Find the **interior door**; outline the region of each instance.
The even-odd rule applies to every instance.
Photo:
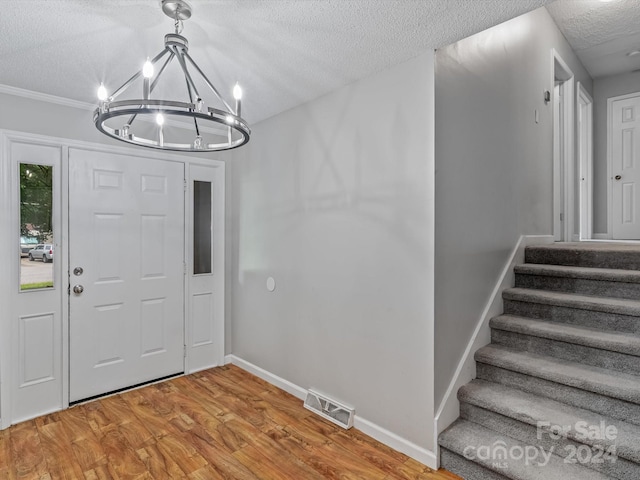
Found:
[[[109,153],[69,149],[69,198],[70,322],[70,401],[76,401],[184,371],[184,165],[179,163]]]
[[[640,239],[639,190],[640,186],[640,166],[638,162],[640,158],[640,93],[636,96],[612,101],[611,123],[612,185],[612,227],[614,239]]]

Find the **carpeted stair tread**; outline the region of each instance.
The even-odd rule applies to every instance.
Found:
[[[525,247],[525,263],[531,263],[589,267],[631,270],[640,270],[640,244],[635,244],[584,242],[578,243],[560,243]]]
[[[618,456],[640,464],[640,426],[634,425],[546,398],[537,396],[506,386],[476,379],[461,388],[458,393],[459,400],[536,427],[542,422],[548,422],[552,425],[567,426],[572,427],[567,433],[567,438],[578,443],[605,448],[615,445]],[[616,427],[615,439],[599,438],[590,438],[584,435],[585,431],[577,431],[577,427],[585,428],[601,426],[601,421],[608,427]]]
[[[495,465],[496,461],[490,458],[486,460],[477,458],[473,461],[512,480],[608,480],[612,478],[577,464],[568,464],[561,458],[555,455],[551,455],[549,462],[544,466],[536,464],[536,460],[527,465],[524,458],[519,459],[509,458],[505,461],[508,465],[508,469],[503,469]],[[477,448],[481,446],[491,448],[498,444],[505,445],[507,451],[520,448],[525,449],[527,445],[512,438],[498,433],[475,423],[459,419],[440,435],[439,440],[440,446],[457,454],[464,457],[465,451],[470,452],[469,447]],[[542,462],[542,455],[537,459]],[[447,468],[447,464],[443,464],[443,468]]]
[[[515,266],[514,270],[516,274],[531,275],[537,275],[579,279],[588,279],[602,281],[636,283],[640,283],[640,271],[632,270],[568,266],[560,265],[538,264],[522,264]]]
[[[640,405],[640,377],[607,369],[582,364],[551,357],[538,355],[528,352],[518,352],[502,346],[490,344],[478,350],[475,355],[475,361],[513,371],[581,389],[631,402]]]
[[[608,416],[640,426],[640,405],[590,391],[577,387],[566,385],[542,378],[506,369],[486,363],[476,364],[477,378],[504,385],[521,390],[533,395],[549,398],[580,408],[600,413],[605,411]]]
[[[599,329],[555,322],[509,315],[501,315],[490,320],[491,328],[549,339],[596,348],[604,350],[640,356],[640,336],[626,333],[599,330]]]
[[[605,297],[599,297],[552,291],[546,291],[523,288],[510,288],[503,291],[503,299],[514,301],[545,304],[549,305],[602,312],[607,313],[640,317],[640,301],[625,299]]]
[[[578,242],[557,242],[546,244],[542,244],[530,245],[525,248],[528,250],[544,250],[573,251],[604,252],[615,252],[621,254],[627,253],[640,252],[640,243],[634,242],[611,242],[589,241],[582,241]]]

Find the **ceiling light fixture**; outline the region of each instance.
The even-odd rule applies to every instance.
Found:
[[[113,138],[136,145],[165,150],[188,152],[220,151],[240,147],[248,142],[251,134],[248,124],[241,116],[241,105],[242,91],[237,82],[232,91],[235,102],[235,110],[230,106],[188,53],[188,40],[181,35],[183,21],[191,17],[193,8],[184,0],[161,0],[162,11],[175,21],[175,32],[165,35],[165,47],[159,54],[145,62],[141,69],[110,95],[103,83],[97,90],[99,105],[94,114],[94,122],[99,131]],[[187,101],[155,99],[151,96],[166,68],[175,58],[186,86]],[[132,87],[141,76],[142,80],[141,96],[126,100],[115,100]],[[207,106],[202,98],[207,88],[212,94],[212,103]],[[150,121],[143,124],[133,122],[139,117]],[[163,60],[157,73],[154,66]],[[205,125],[214,126],[213,130]]]

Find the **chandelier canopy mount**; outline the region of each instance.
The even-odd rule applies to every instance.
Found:
[[[182,21],[187,20],[191,17],[192,13],[192,8],[186,1],[182,0],[169,0],[162,2],[162,9],[165,14],[170,18]]]

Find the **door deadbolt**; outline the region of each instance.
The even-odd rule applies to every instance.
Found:
[[[76,294],[80,294],[84,291],[84,287],[81,285],[75,285],[73,288],[73,292]]]
[[[73,271],[74,275],[79,276],[83,274],[83,268],[81,267],[75,267]]]

